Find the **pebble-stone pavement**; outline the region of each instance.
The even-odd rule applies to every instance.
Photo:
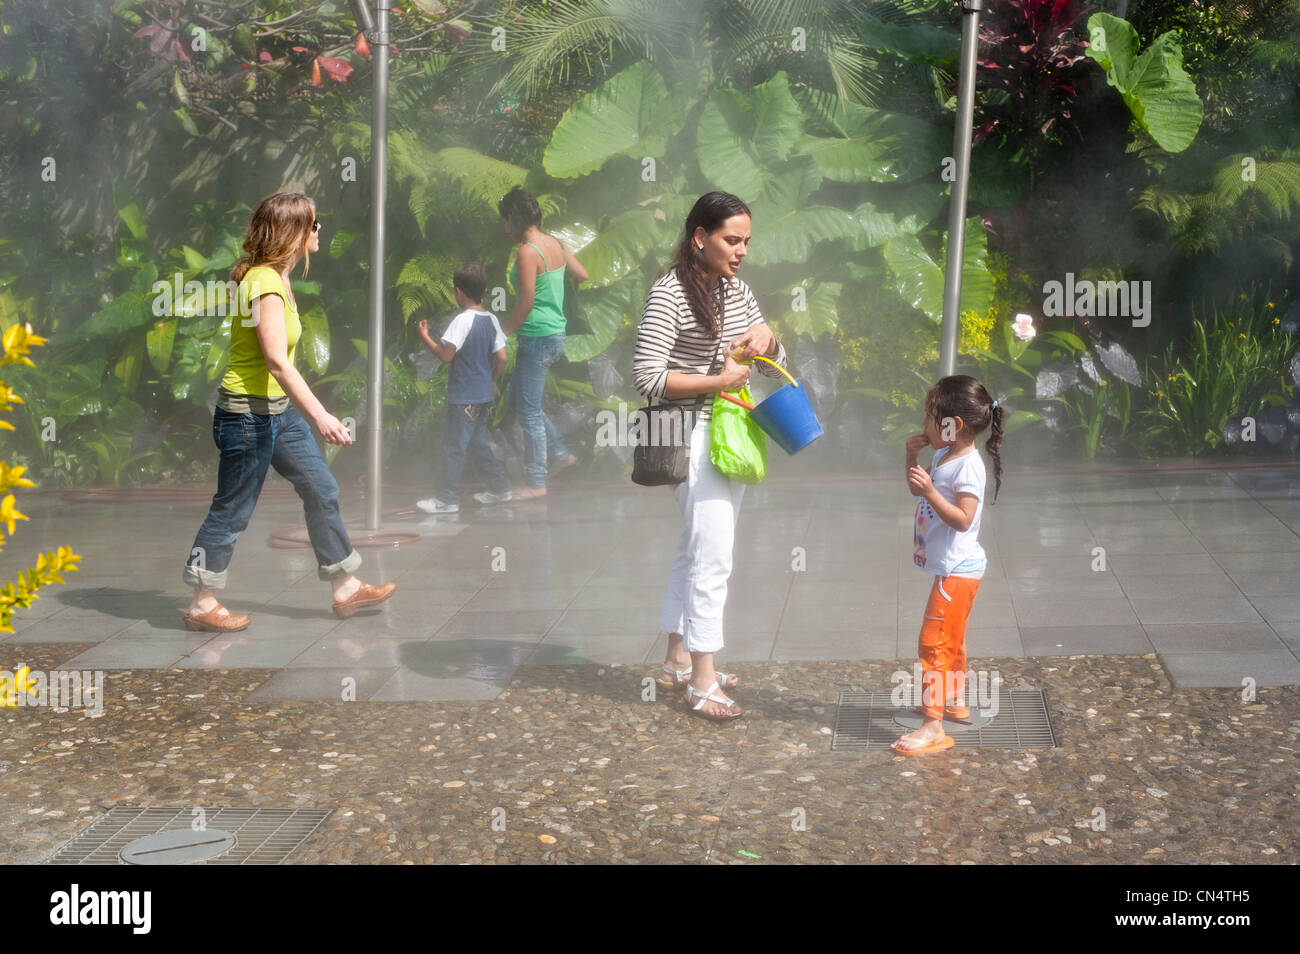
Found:
[[[1294,466],[1254,470],[1011,476],[986,522],[990,569],[972,615],[970,667],[1000,671],[1004,687],[1044,690],[1058,747],[1024,751],[958,748],[923,757],[830,749],[839,692],[890,688],[892,672],[911,667],[924,580],[911,566],[906,490],[874,480],[768,485],[748,496],[740,524],[725,666],[743,680],[734,693],[748,713],[738,724],[712,725],[689,714],[674,692],[647,701],[642,685],[663,649],[654,629],[677,517],[667,494],[598,486],[558,491],[549,502],[415,526],[427,535],[415,546],[366,555],[370,576],[398,579],[399,595],[386,608],[341,624],[330,615],[307,553],[266,548],[267,530],[293,522],[297,504],[268,495],[235,556],[244,609],[256,617],[241,651],[181,632],[179,564],[204,502],[112,506],[31,495],[33,524],[5,552],[6,579],[26,551],[67,542],[86,556],[84,571],[42,597],[0,644],[0,667],[105,669],[105,710],[0,709],[0,863],[42,863],[114,805],[328,808],[334,813],[289,860],[294,863],[818,862],[1079,863],[1300,863],[1296,794],[1300,791],[1299,472]],[[277,694],[266,688],[296,671],[322,674],[323,686],[356,671],[359,701],[343,701],[303,682]],[[489,566],[497,545],[507,555],[504,573]]]

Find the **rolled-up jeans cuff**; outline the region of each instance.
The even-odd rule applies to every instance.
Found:
[[[321,580],[326,581],[332,580],[355,572],[362,565],[362,559],[359,553],[354,548],[340,563],[318,566],[318,575]]]
[[[704,619],[687,617],[684,629],[684,648],[689,652],[705,652],[714,653],[720,651],[723,647],[723,619]]]
[[[188,563],[183,569],[182,578],[188,586],[204,589],[220,590],[226,588],[227,576],[227,570],[215,571],[201,568]]]

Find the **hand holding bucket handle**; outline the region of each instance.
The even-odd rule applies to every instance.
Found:
[[[755,406],[724,391],[719,391],[720,396],[732,403],[751,411],[755,410]],[[760,356],[754,356],[759,360],[763,360],[771,364],[784,374],[796,388],[799,386],[797,381],[787,372],[777,364],[766,357]],[[733,360],[738,360],[735,356],[737,352],[733,350],[729,356]]]
[[[755,359],[769,363],[784,375],[791,383],[791,388],[781,387],[751,409],[752,419],[789,454],[793,454],[823,435],[823,431],[805,391],[791,374],[775,362],[761,355],[755,355]]]

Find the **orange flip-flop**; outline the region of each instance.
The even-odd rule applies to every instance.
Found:
[[[944,750],[951,747],[955,744],[955,739],[951,736],[946,735],[938,739],[919,747],[909,748],[897,748],[899,740],[891,744],[891,748],[897,755],[912,756]]]

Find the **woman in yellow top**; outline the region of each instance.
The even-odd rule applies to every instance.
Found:
[[[240,283],[239,301],[250,305],[248,317],[241,308],[231,321],[231,343],[227,369],[221,381],[213,422],[213,438],[220,452],[217,494],[197,535],[182,576],[195,589],[184,623],[189,630],[228,632],[242,630],[250,624],[249,616],[231,613],[217,601],[215,591],[224,587],[236,539],[248,524],[269,466],[291,482],[303,502],[309,538],[317,559],[319,578],[332,584],[334,613],[342,619],[388,598],[397,586],[390,582],[374,588],[353,576],[361,563],[339,515],[337,485],[303,416],[309,418],[325,441],[342,446],[352,443],[348,429],[322,406],[292,362],[302,330],[288,275],[300,260],[319,249],[319,228],[312,200],[299,193],[278,193],[263,200],[253,212],[242,247],[247,254],[232,270],[231,279]]]

